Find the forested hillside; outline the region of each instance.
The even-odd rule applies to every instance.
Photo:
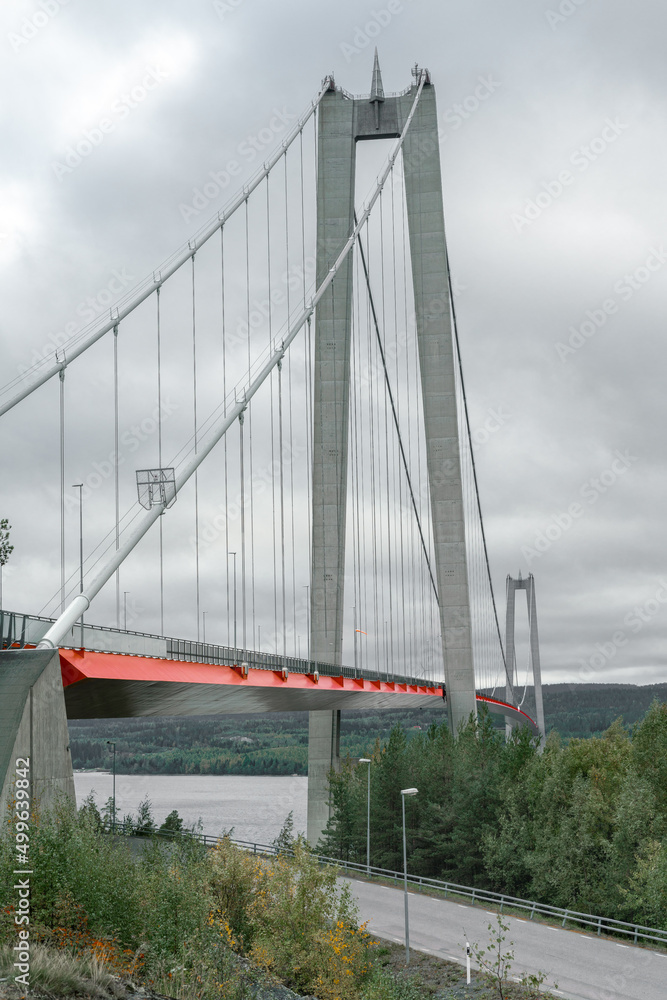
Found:
[[[116,740],[118,773],[213,774],[307,774],[307,713],[272,713],[266,714],[111,720],[78,720],[69,722],[71,751],[75,768],[110,769],[111,758],[106,740]],[[643,716],[654,698],[667,702],[667,684],[640,686],[632,685],[545,685],[544,699],[547,730],[557,729],[562,738],[594,736],[603,732],[619,717],[627,730]],[[439,701],[433,708],[377,712],[347,711],[342,713],[341,734],[341,753],[355,757],[367,755],[377,737],[385,741],[395,723],[401,723],[409,740],[443,718],[443,705]],[[493,717],[494,725],[503,727],[502,717]]]

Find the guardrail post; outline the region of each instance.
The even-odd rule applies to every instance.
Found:
[[[568,913],[568,910],[565,910],[565,914],[563,918],[562,925],[563,929],[565,926],[565,925]]]
[[[445,899],[447,898],[448,894],[449,887],[447,883],[445,883]]]
[[[534,916],[536,905],[536,903],[533,903],[533,904],[530,916],[530,920],[532,920]]]
[[[635,925],[634,938],[634,944],[637,944],[638,940],[638,925]]]
[[[472,904],[474,907],[475,899],[475,890],[473,887],[472,896]]]
[[[253,854],[256,854],[257,852],[257,845],[255,844],[253,844]]]
[[[598,922],[598,925],[597,936],[601,936],[601,932],[602,918],[600,918]]]

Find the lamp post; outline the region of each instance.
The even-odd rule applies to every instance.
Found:
[[[415,795],[419,792],[417,788],[408,788],[401,790],[402,812],[403,844],[404,876],[404,896],[405,930],[406,964],[409,964],[410,959],[409,946],[409,924],[408,901],[407,874],[407,859],[406,836],[405,805],[405,795]]]
[[[358,763],[364,763],[368,764],[367,785],[367,875],[370,875],[370,787],[371,759],[365,758],[360,758]]]
[[[237,653],[237,587],[236,564],[236,551],[232,552],[228,552],[228,558],[231,554],[234,560],[233,564],[234,568],[233,570],[234,584],[233,588],[234,596],[233,606],[234,608],[233,616],[234,628],[234,664],[235,666],[238,658]]]
[[[112,746],[113,760],[113,777],[112,800],[112,807],[113,811],[112,816],[112,829],[115,834],[116,816],[116,763],[115,765],[116,757],[116,741],[106,740],[108,745]]]
[[[84,572],[83,547],[83,516],[82,497],[83,483],[73,484],[73,488],[79,489],[79,537],[80,569],[80,593],[83,593],[84,586],[83,581]],[[84,645],[83,634],[84,618],[83,613],[80,619],[81,633],[81,649]]]

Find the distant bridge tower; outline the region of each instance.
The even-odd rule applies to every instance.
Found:
[[[526,590],[529,629],[529,639],[530,661],[534,685],[536,721],[543,740],[546,736],[544,717],[538,632],[534,578],[531,574],[524,580],[520,573],[517,579],[507,576],[506,645],[507,679],[506,688],[506,701],[517,705],[514,687],[515,669],[515,595],[517,590]],[[511,733],[511,723],[506,727]]]
[[[457,406],[435,92],[428,76],[403,145],[403,165],[424,415],[428,475],[449,725],[454,732],[476,712],[470,609],[457,418]],[[311,659],[341,664],[348,452],[348,432],[353,265],[350,254],[317,307],[315,328],[312,581],[311,592]],[[376,51],[369,97],[352,98],[332,83],[319,108],[317,202],[317,285],[325,277],[354,227],[355,156],[357,140],[399,138],[405,126],[419,86],[419,72],[415,67],[413,87],[399,96],[385,95]],[[339,761],[339,712],[310,712],[309,747],[308,840],[315,845],[330,817],[327,774]]]

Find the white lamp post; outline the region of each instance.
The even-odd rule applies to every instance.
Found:
[[[367,798],[367,875],[370,876],[370,770],[371,760],[367,758],[360,758],[358,763],[364,763],[368,764],[368,775]]]
[[[403,844],[404,876],[404,895],[405,929],[406,965],[410,962],[409,944],[409,924],[408,901],[407,874],[407,859],[406,836],[405,807],[405,795],[415,795],[419,792],[417,788],[408,788],[401,790],[402,810]]]

